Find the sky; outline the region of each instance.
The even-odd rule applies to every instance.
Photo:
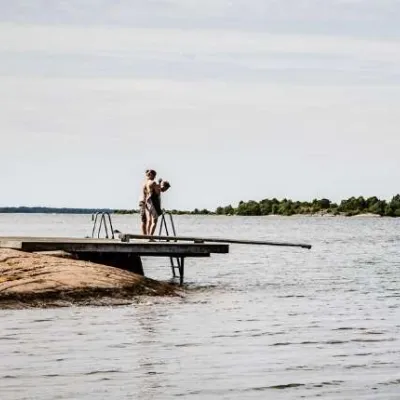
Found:
[[[304,201],[325,197],[335,201],[354,196],[376,196],[387,200],[400,191],[400,0],[150,0],[146,1],[130,0],[52,0],[0,0],[0,206],[31,206],[137,208],[145,169],[154,168],[159,177],[170,181],[171,189],[163,195],[163,207],[170,209],[214,208],[243,201],[277,197]]]

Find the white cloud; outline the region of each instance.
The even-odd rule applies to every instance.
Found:
[[[85,25],[116,25],[121,26],[158,28],[166,27],[211,29],[229,28],[241,30],[250,30],[290,32],[321,32],[370,34],[373,29],[375,36],[398,32],[398,23],[400,12],[400,4],[398,0],[364,0],[360,1],[324,0],[205,0],[200,2],[192,0],[121,0],[117,2],[86,0],[53,1],[39,0],[32,2],[27,0],[0,0],[0,20],[7,21]]]
[[[102,52],[156,52],[162,55],[175,54],[193,54],[202,55],[234,53],[243,55],[277,53],[312,54],[325,55],[346,55],[368,60],[374,59],[396,61],[400,60],[400,40],[381,40],[311,35],[286,35],[250,32],[199,30],[184,31],[176,29],[151,29],[107,28],[102,27],[80,28],[68,26],[43,26],[7,24],[0,24],[0,51],[40,51],[54,53],[84,54]]]
[[[68,26],[0,24],[0,56],[4,60],[0,65],[0,74],[11,76],[88,77],[140,79],[203,80],[208,79],[228,81],[269,82],[291,82],[299,84],[399,84],[400,56],[400,41],[362,39],[316,35],[288,35],[233,31],[158,29],[138,29],[97,27],[83,28]]]

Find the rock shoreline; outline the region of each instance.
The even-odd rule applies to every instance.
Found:
[[[40,254],[28,253],[10,249],[0,249],[0,309],[44,308],[49,307],[65,307],[73,305],[100,306],[121,305],[139,302],[142,296],[182,296],[182,293],[177,286],[157,281],[131,272],[108,266],[68,258],[67,254]]]

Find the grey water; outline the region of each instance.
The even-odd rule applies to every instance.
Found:
[[[0,395],[1,399],[173,399],[177,398],[194,399],[400,399],[400,219],[373,218],[180,216],[175,219],[179,234],[305,242],[313,244],[312,250],[289,248],[232,245],[230,255],[218,255],[205,259],[188,259],[186,271],[186,295],[182,298],[145,298],[142,303],[118,307],[76,307],[55,309],[0,311]],[[91,234],[92,223],[89,215],[24,215],[0,214],[0,235],[86,236]],[[172,275],[166,259],[144,259],[145,275],[167,281]],[[125,232],[137,232],[139,228],[138,216],[114,216],[115,228]]]

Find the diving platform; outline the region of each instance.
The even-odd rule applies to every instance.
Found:
[[[28,252],[46,252],[63,251],[71,254],[74,258],[98,263],[128,270],[137,274],[144,275],[142,261],[142,257],[166,257],[170,258],[171,266],[174,277],[176,268],[179,272],[180,284],[183,284],[184,274],[185,259],[192,257],[210,257],[211,254],[224,254],[229,253],[229,245],[221,243],[185,243],[174,241],[149,241],[149,239],[140,239],[125,241],[118,239],[83,238],[57,237],[26,237],[13,236],[9,237],[0,237],[0,248],[8,248]]]
[[[229,253],[229,244],[289,247],[294,247],[311,250],[312,244],[225,238],[177,236],[172,213],[164,211],[161,218],[159,235],[148,236],[130,233],[124,233],[113,229],[111,217],[108,212],[98,212],[91,216],[93,221],[92,238],[49,237],[0,236],[0,248],[8,248],[28,252],[51,252],[62,251],[70,254],[73,258],[124,269],[144,276],[142,257],[164,257],[169,258],[170,266],[174,277],[179,273],[180,284],[182,285],[184,280],[185,258],[191,258],[208,257],[212,254],[224,254]],[[106,238],[99,238],[103,232]],[[167,222],[169,216],[169,228]],[[161,233],[165,230],[165,236]]]

